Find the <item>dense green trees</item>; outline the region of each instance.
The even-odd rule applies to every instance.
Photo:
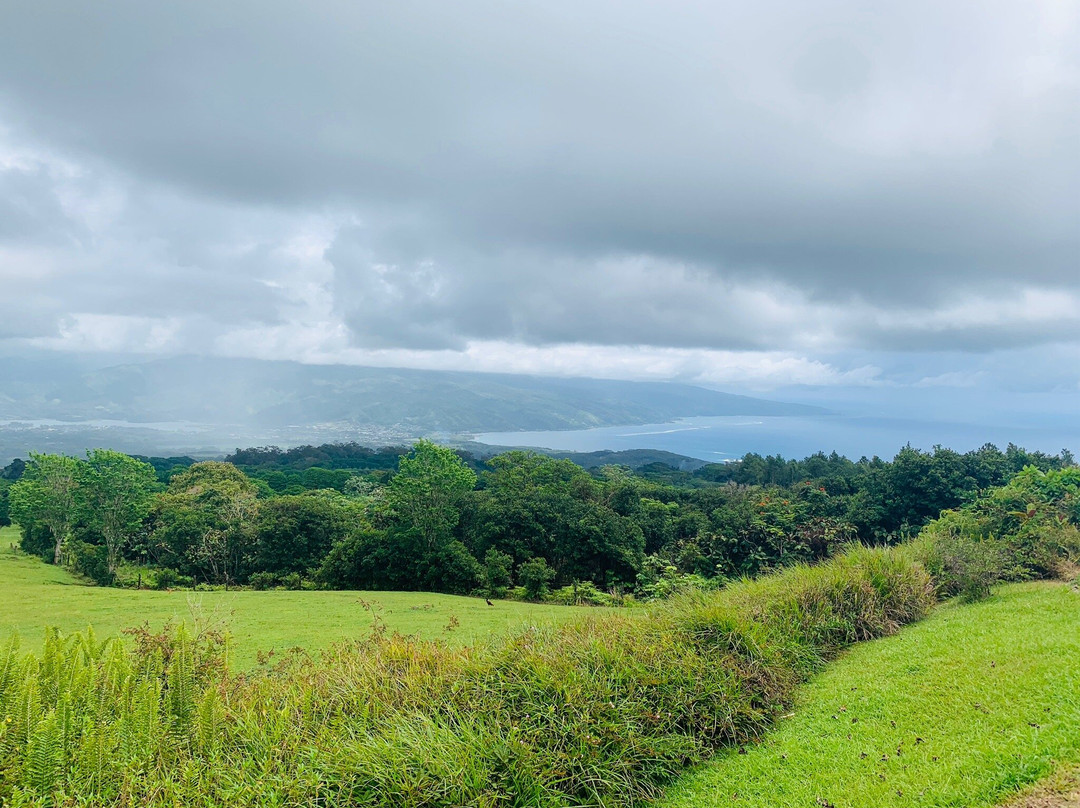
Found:
[[[167,491],[159,497],[154,509],[154,529],[150,551],[160,564],[214,583],[228,584],[240,580],[246,571],[246,561],[256,542],[257,490],[251,480],[232,464],[211,461],[196,464],[173,477]]]
[[[461,507],[467,493],[475,487],[477,477],[452,450],[427,441],[419,441],[410,454],[401,458],[397,474],[392,479],[388,487],[388,502],[393,518],[393,527],[401,537],[412,543],[420,554],[438,553],[451,543],[461,515]]]
[[[1073,461],[1067,453],[1054,456],[989,446],[962,454],[938,447],[927,453],[905,446],[892,461],[818,454],[799,461],[749,455],[740,462],[688,472],[650,467],[637,474],[613,465],[589,472],[568,460],[515,450],[481,462],[463,453],[420,440],[410,451],[325,447],[237,452],[252,465],[215,462],[188,463],[186,458],[149,458],[150,462],[99,449],[83,460],[36,454],[10,487],[11,513],[22,529],[24,549],[72,566],[103,583],[112,582],[125,564],[149,564],[171,571],[154,582],[311,586],[374,589],[409,589],[537,597],[548,587],[609,597],[632,590],[650,596],[800,562],[825,558],[846,542],[890,543],[911,535],[942,512],[976,500],[990,486],[1000,486],[1025,463],[1042,472],[1057,471]],[[379,468],[391,454],[398,460],[395,473]],[[349,469],[308,465],[320,458]],[[129,571],[120,581],[140,579]]]
[[[471,501],[472,511],[465,525],[465,543],[482,557],[490,547],[510,556],[517,565],[536,557],[546,558],[562,581],[591,580],[603,586],[632,581],[646,544],[640,527],[629,517],[615,510],[620,504],[633,503],[628,510],[635,513],[637,494],[622,476],[616,482],[598,480],[570,461],[552,459],[541,455],[517,451],[497,456],[490,461],[491,471],[482,474],[482,486]]]
[[[276,497],[260,504],[255,529],[256,538],[251,566],[254,570],[279,575],[294,573],[310,576],[322,563],[335,543],[345,536],[349,529],[353,508],[346,498],[324,492],[320,493]]]
[[[9,492],[11,519],[29,530],[45,528],[51,537],[53,550],[53,564],[63,564],[67,542],[71,539],[73,527],[78,517],[76,491],[79,463],[76,459],[60,455],[32,454],[27,470]]]
[[[398,472],[383,490],[363,485],[348,488],[359,499],[360,515],[349,532],[327,557],[320,576],[335,585],[368,588],[416,589],[455,592],[470,592],[481,584],[482,568],[476,557],[460,540],[460,525],[466,500],[476,483],[477,477],[454,451],[427,441],[419,441],[409,454],[401,457]]]
[[[76,478],[77,485],[76,496],[82,521],[89,529],[102,537],[106,551],[107,576],[111,579],[116,572],[126,547],[141,530],[149,513],[157,483],[155,472],[152,466],[120,452],[102,449],[90,451],[86,461],[78,464]]]
[[[0,528],[11,525],[10,512],[10,504],[9,493],[12,483],[5,479],[0,478]]]
[[[527,597],[533,600],[540,599],[548,590],[549,585],[556,577],[555,571],[550,567],[545,559],[541,557],[535,557],[521,564],[518,569],[518,575]]]
[[[10,501],[9,497],[10,487],[24,474],[26,463],[20,459],[15,459],[12,463],[0,469],[0,527],[11,525],[10,510]]]

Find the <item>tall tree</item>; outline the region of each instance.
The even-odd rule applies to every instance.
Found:
[[[149,513],[154,491],[157,486],[156,475],[153,466],[122,453],[103,448],[88,452],[86,461],[78,466],[76,499],[83,506],[82,511],[91,528],[101,534],[107,550],[107,567],[109,576],[115,574],[125,546],[142,526]]]
[[[28,531],[34,523],[44,524],[48,529],[54,542],[54,564],[63,564],[65,546],[71,535],[72,527],[76,520],[76,492],[80,461],[69,456],[31,453],[25,472],[9,491],[10,511],[11,519]]]
[[[241,471],[231,464],[209,461],[196,464],[173,477],[167,492],[159,498],[154,510],[156,522],[154,543],[161,559],[167,564],[227,585],[243,576],[246,562],[254,544],[256,518],[258,505],[256,487]]]
[[[421,439],[409,454],[401,458],[398,472],[391,481],[388,492],[389,504],[402,528],[414,534],[425,552],[436,552],[452,541],[453,533],[460,519],[462,499],[476,485],[476,474],[450,449]]]
[[[357,515],[362,513],[361,506],[340,495],[309,495],[275,497],[261,503],[256,524],[256,543],[253,555],[255,567],[260,571],[276,573],[308,573],[322,562],[335,542],[345,538],[351,522],[358,522]]]

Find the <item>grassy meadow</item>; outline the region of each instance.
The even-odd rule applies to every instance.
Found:
[[[1063,583],[1041,582],[1006,586],[990,599],[970,606],[953,602],[939,607],[930,617],[894,636],[855,646],[799,690],[792,713],[757,745],[723,752],[717,759],[684,777],[660,804],[661,808],[832,806],[836,808],[962,806],[970,808],[998,805],[1021,787],[1048,776],[1056,765],[1080,760],[1080,594]]]
[[[232,637],[231,665],[239,670],[253,665],[259,652],[298,647],[314,651],[336,642],[368,634],[373,617],[361,602],[371,604],[388,630],[430,639],[441,637],[454,644],[466,644],[528,625],[560,621],[598,610],[592,608],[500,601],[489,607],[483,599],[416,592],[294,591],[140,591],[87,585],[65,569],[44,563],[38,558],[9,550],[19,536],[14,528],[0,528],[0,643],[16,632],[25,650],[40,649],[46,625],[70,634],[92,626],[99,637],[115,636],[125,629],[147,622],[157,630],[166,622],[191,622],[196,613],[213,621],[222,621]]]

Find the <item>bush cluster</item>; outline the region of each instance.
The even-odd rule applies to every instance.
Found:
[[[992,489],[961,508],[946,511],[923,530],[916,545],[922,561],[934,576],[942,596],[960,595],[970,601],[989,595],[993,585],[1002,581],[1016,581],[1038,578],[1075,576],[1080,557],[1080,468],[1074,467],[1044,472],[1029,466],[1013,477],[1007,485]]]

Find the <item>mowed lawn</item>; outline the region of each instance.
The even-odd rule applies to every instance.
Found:
[[[18,532],[12,528],[0,528],[0,641],[18,632],[23,648],[30,650],[40,647],[46,626],[53,626],[68,634],[92,626],[99,637],[115,635],[125,628],[148,622],[155,629],[167,621],[191,623],[195,613],[224,622],[232,636],[233,665],[241,670],[255,663],[259,651],[282,651],[292,648],[319,649],[339,640],[367,635],[372,623],[372,613],[361,602],[370,604],[389,630],[429,638],[441,637],[453,643],[467,643],[526,625],[569,619],[595,609],[499,601],[489,607],[483,599],[411,592],[299,591],[162,592],[126,590],[86,585],[66,571],[26,555],[13,553],[9,546],[18,542]]]
[[[726,753],[681,779],[660,804],[661,808],[753,807],[918,808],[977,808],[1002,804],[1019,788],[1049,775],[1058,764],[1080,761],[1080,593],[1063,583],[1033,583],[1004,587],[991,600],[973,605],[946,604],[925,620],[892,637],[855,646],[803,688],[790,717],[785,719],[756,746]]]

